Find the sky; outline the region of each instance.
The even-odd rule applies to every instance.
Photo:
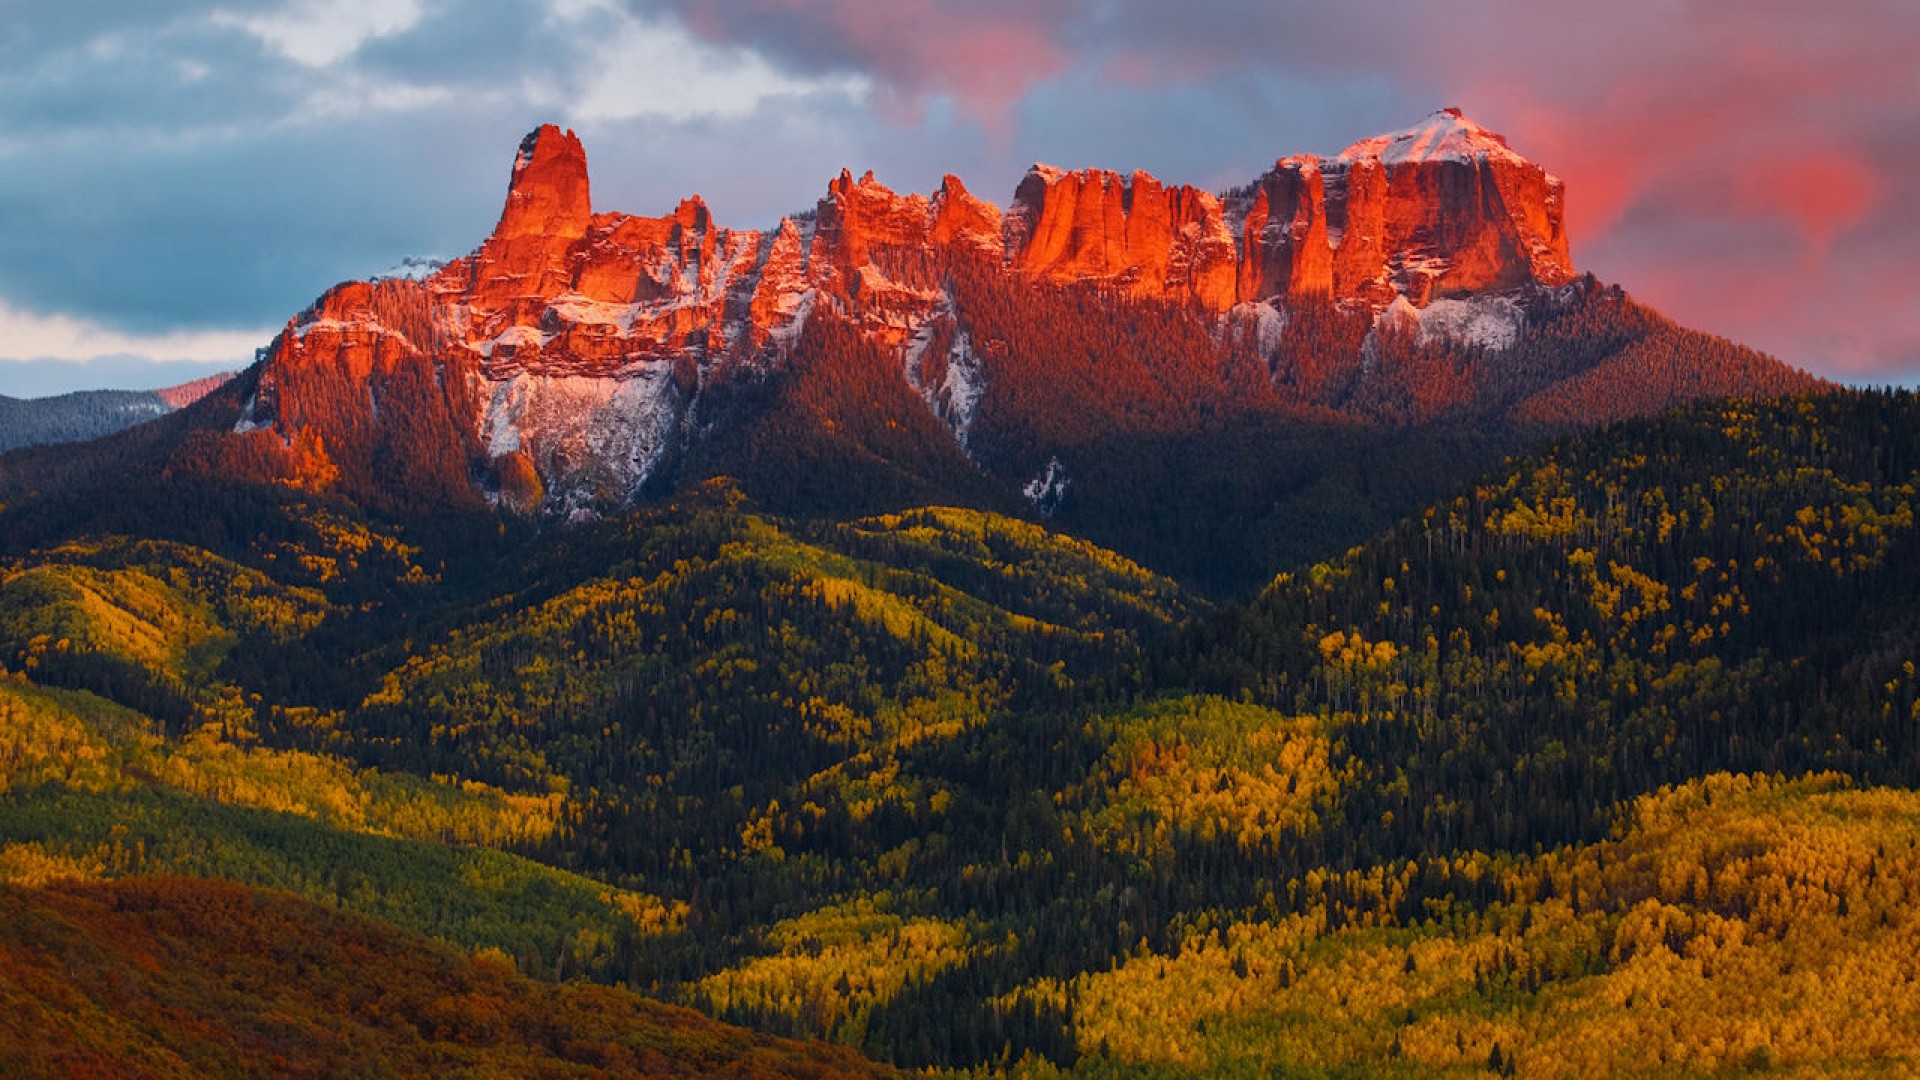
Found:
[[[0,39],[0,395],[33,396],[91,387],[151,388],[240,365],[333,282],[380,273],[411,256],[453,257],[477,247],[497,218],[518,139],[543,121],[575,129],[587,147],[596,209],[660,215],[697,191],[724,225],[761,228],[813,203],[844,166],[903,191],[931,192],[950,171],[981,196],[1004,205],[1030,162],[1134,170],[1216,190],[1250,181],[1286,154],[1327,153],[1454,105],[1565,180],[1574,262],[1686,324],[1730,337],[1837,380],[1920,384],[1920,4],[1910,0],[1454,0],[1450,3],[1100,0],[6,0]]]

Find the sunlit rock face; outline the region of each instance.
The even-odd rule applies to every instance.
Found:
[[[903,376],[964,444],[975,406],[994,391],[944,273],[958,261],[1042,285],[1086,283],[1135,300],[1172,303],[1214,313],[1313,298],[1385,309],[1571,280],[1560,183],[1455,110],[1445,110],[1409,129],[1360,142],[1333,158],[1287,157],[1248,187],[1221,195],[1164,183],[1148,174],[1032,167],[1003,211],[947,175],[932,196],[897,193],[868,174],[840,173],[812,211],[762,230],[722,228],[697,196],[659,217],[593,212],[585,151],[575,134],[546,125],[525,137],[515,158],[499,223],[478,249],[423,279],[342,284],[292,321],[273,346],[233,438],[255,440],[241,458],[292,484],[381,490],[397,456],[430,457],[432,466],[411,465],[418,486],[447,498],[494,501],[524,511],[577,516],[634,498],[692,438],[704,389],[714,377],[778,371],[812,314],[829,310],[899,357]]]
[[[1188,186],[1168,188],[1146,172],[1136,172],[1129,176],[1098,170],[1067,172],[1036,164],[1018,186],[1004,229],[1008,263],[1018,271],[1053,281],[1110,281],[1136,296],[1195,301],[1210,309],[1223,310],[1236,302],[1235,238],[1227,227],[1218,198]]]
[[[566,290],[571,284],[570,251],[592,225],[587,164],[583,147],[574,135],[547,125],[530,134],[522,143],[514,163],[504,209],[493,234],[468,264],[466,288],[473,300],[510,309],[531,309],[543,300]]]
[[[1556,286],[1575,278],[1563,222],[1563,184],[1509,148],[1503,139],[1449,108],[1410,128],[1358,142],[1330,160],[1304,156],[1284,158],[1256,184],[1246,211],[1240,286],[1241,299],[1318,295],[1384,306],[1399,295],[1420,306],[1434,298],[1537,284]]]

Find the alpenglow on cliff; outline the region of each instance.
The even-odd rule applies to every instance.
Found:
[[[1294,406],[1338,409],[1381,365],[1383,332],[1476,356],[1428,412],[1481,401],[1487,354],[1513,348],[1528,323],[1583,286],[1569,256],[1562,183],[1452,108],[1403,131],[1363,140],[1332,157],[1287,156],[1251,184],[1220,195],[1146,175],[1033,166],[1004,208],[979,199],[949,175],[930,196],[897,194],[868,175],[839,174],[815,208],[764,231],[720,227],[697,196],[657,219],[592,209],[585,152],[574,134],[546,125],[522,141],[499,224],[482,246],[424,279],[343,283],[291,321],[234,399],[241,409],[215,459],[265,479],[374,497],[497,502],[522,511],[571,515],[625,503],[665,483],[688,450],[725,435],[725,418],[709,402],[715,387],[754,385],[781,371],[811,326],[843,325],[883,356],[961,451],[1016,483],[1048,465],[1046,446],[1024,440],[1019,462],[997,462],[974,428],[1018,379],[1045,379],[1068,361],[1022,355],[1018,343],[983,332],[964,282],[991,279],[1003,290],[1079,289],[1107,321],[1172,317],[1202,321],[1218,356],[1179,375],[1160,369],[1150,340],[1128,363],[1143,364],[1156,393],[1239,407],[1271,397]],[[1373,321],[1350,346],[1351,373],[1303,378],[1282,339],[1309,309]],[[1097,356],[1077,378],[1106,379]]]

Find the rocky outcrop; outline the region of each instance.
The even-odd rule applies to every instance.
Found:
[[[830,297],[836,306],[889,348],[898,348],[914,327],[927,317],[941,299],[927,255],[934,246],[937,207],[923,195],[898,195],[868,172],[857,181],[845,170],[829,185],[828,196],[818,202],[809,261],[809,286]]]
[[[936,245],[959,245],[998,257],[1002,252],[1003,213],[999,208],[972,195],[957,177],[947,174],[931,202],[932,223],[928,238]]]
[[[1136,296],[1194,301],[1218,311],[1232,305],[1237,298],[1234,237],[1226,226],[1218,198],[1188,186],[1168,188],[1143,171],[1124,178],[1117,173],[1095,170],[1067,172],[1036,164],[1018,186],[1003,229],[1007,261],[1014,269],[1046,280],[1109,282]]]
[[[422,280],[346,284],[330,292],[277,338],[236,436],[297,445],[307,485],[372,483],[398,443],[419,443],[428,417],[439,486],[470,484],[504,504],[567,513],[632,497],[672,454],[710,376],[724,366],[777,369],[813,312],[830,309],[901,360],[902,372],[963,439],[975,404],[991,391],[991,366],[973,353],[948,275],[955,258],[1031,281],[1093,284],[1112,294],[1222,312],[1241,304],[1326,298],[1377,309],[1571,279],[1559,182],[1455,111],[1441,111],[1411,129],[1359,142],[1335,158],[1287,157],[1250,187],[1223,197],[1138,173],[1032,168],[1003,213],[948,175],[931,197],[896,193],[872,176],[841,172],[813,211],[767,231],[723,229],[696,196],[660,218],[593,212],[585,153],[575,134],[545,125],[521,142],[497,228],[476,251]]]
[[[591,225],[591,208],[585,152],[576,136],[547,124],[524,138],[514,163],[505,204],[494,233],[467,264],[469,292],[517,313],[535,309],[569,286],[569,251]]]

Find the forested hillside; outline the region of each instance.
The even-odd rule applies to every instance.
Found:
[[[1500,461],[1559,434],[1725,394],[1778,395],[1813,391],[1819,381],[1768,356],[1680,326],[1589,276],[1558,289],[1458,302],[1471,314],[1509,320],[1508,337],[1483,343],[1452,329],[1304,300],[1276,309],[1251,304],[1224,315],[1080,285],[1040,286],[1015,280],[963,253],[875,246],[869,253],[895,284],[949,298],[948,309],[923,329],[914,371],[927,402],[900,375],[900,362],[848,320],[823,312],[812,316],[785,367],[764,384],[739,373],[708,388],[711,435],[652,483],[658,491],[719,474],[730,477],[767,510],[794,516],[848,516],[950,501],[1004,513],[1040,512],[1050,527],[1089,538],[1217,598],[1251,593],[1280,567],[1323,559],[1361,542]],[[1042,497],[1022,489],[1051,477],[1055,489]],[[954,365],[970,369],[958,384],[946,372]]]
[[[524,978],[497,952],[468,957],[425,939],[275,893],[212,881],[162,877],[85,884],[63,882],[37,887],[0,886],[0,997],[0,1066],[11,1075],[211,1076],[494,1075],[573,1077],[840,1077],[888,1075],[847,1051],[769,1039],[602,987],[544,983]]]
[[[170,412],[171,408],[155,394],[147,392],[102,390],[78,392],[41,399],[19,399],[0,396],[0,452],[25,446],[81,441],[100,437]]]
[[[1604,825],[1605,807],[1639,792],[1710,771],[1842,770],[1866,782],[1912,778],[1920,766],[1913,660],[1920,645],[1913,504],[1920,449],[1912,395],[1896,393],[1720,405],[1641,422],[1561,445],[1424,512],[1344,558],[1283,575],[1250,607],[1198,630],[1172,671],[1276,705],[1362,719],[1347,734],[1391,801],[1369,805],[1356,823],[1380,822],[1382,851],[1463,843],[1516,848],[1579,839]]]
[[[0,453],[21,447],[72,442],[96,439],[191,405],[232,378],[231,373],[211,376],[156,391],[128,391],[110,390],[82,391],[40,398],[22,399],[0,395]]]
[[[1913,987],[1920,948],[1920,614],[1913,501],[1920,478],[1920,397],[1846,390],[1807,398],[1713,402],[1572,437],[1507,461],[1345,552],[1276,565],[1265,588],[1228,603],[1045,524],[979,509],[892,506],[922,490],[888,472],[834,514],[759,499],[753,470],[691,486],[655,505],[564,530],[506,516],[382,517],[336,497],[178,476],[91,510],[60,494],[14,493],[0,518],[0,876],[13,883],[10,995],[34,1001],[0,1050],[29,1062],[31,1025],[60,1024],[71,1053],[127,1062],[273,1042],[300,1069],[357,1052],[394,1063],[558,1060],[616,1070],[640,1051],[622,1034],[555,1042],[548,1015],[669,1015],[576,983],[616,984],[770,1034],[825,1039],[889,1064],[1002,1074],[1587,1075],[1861,1074],[1920,1065]],[[270,942],[313,903],[330,910],[314,950],[371,938],[397,1026],[354,1035],[372,1014],[285,949],[260,960],[185,943],[230,924]],[[126,977],[184,1002],[162,1029],[228,1032],[176,1043],[78,1019],[111,1011]],[[843,425],[846,388],[830,388],[778,422],[849,439],[822,466],[852,474],[891,434]],[[760,1041],[787,1068],[858,1064]]]

